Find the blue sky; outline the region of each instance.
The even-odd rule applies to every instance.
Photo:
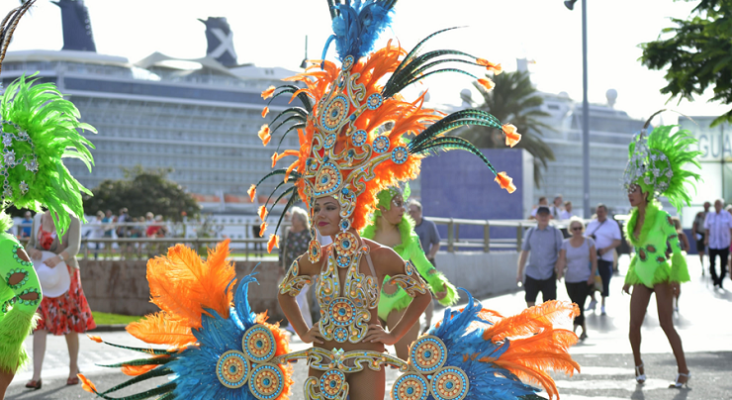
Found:
[[[183,58],[196,58],[205,55],[204,25],[196,19],[212,16],[226,16],[234,31],[234,40],[240,63],[251,62],[261,66],[278,66],[296,70],[304,55],[304,35],[309,35],[309,56],[317,59],[330,32],[330,20],[325,0],[282,0],[272,1],[250,0],[87,0],[98,52],[126,57],[133,63],[156,51]],[[531,67],[532,77],[539,90],[555,93],[566,91],[573,99],[582,100],[581,17],[580,2],[572,12],[565,8],[562,0],[400,0],[397,4],[393,29],[383,36],[397,39],[408,49],[425,36],[441,28],[453,26],[469,26],[447,34],[431,43],[432,48],[456,48],[502,64],[506,70],[515,70],[517,58],[528,58],[537,61]],[[685,18],[697,2],[665,0],[588,0],[589,96],[591,102],[604,103],[606,90],[613,88],[619,92],[616,107],[642,119],[662,107],[668,98],[658,92],[665,83],[662,72],[648,70],[637,61],[642,52],[637,44],[657,38],[662,29],[671,25],[670,17]],[[58,50],[62,47],[60,10],[47,0],[38,0],[38,5],[20,24],[9,50],[46,49]],[[472,85],[462,77],[444,76],[427,81],[434,100],[446,103],[459,103],[459,91]],[[669,104],[688,115],[714,115],[725,111],[728,107],[705,102],[710,96],[705,96],[692,103]],[[664,114],[664,123],[673,122],[674,115]],[[14,2],[5,1],[5,8]]]

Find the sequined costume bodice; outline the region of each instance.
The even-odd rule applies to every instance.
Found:
[[[321,310],[321,318],[319,322],[320,331],[326,340],[334,340],[340,343],[348,341],[352,343],[359,343],[367,333],[371,315],[370,310],[377,307],[379,298],[379,291],[376,278],[376,274],[367,247],[361,249],[353,256],[339,256],[337,260],[333,250],[329,251],[325,264],[321,270],[317,291],[318,302]],[[366,275],[359,272],[360,259],[365,255],[372,275]],[[347,268],[345,282],[341,284],[338,269]]]

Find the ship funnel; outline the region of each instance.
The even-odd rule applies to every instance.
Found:
[[[223,65],[229,67],[233,67],[237,65],[237,55],[234,48],[233,37],[233,33],[225,17],[210,17],[206,20],[198,19],[207,26],[205,32],[208,45],[206,56],[215,59]]]
[[[83,0],[61,0],[52,2],[61,8],[62,18],[63,33],[64,45],[62,50],[71,50],[97,52],[92,32],[90,19],[87,7],[84,4]]]

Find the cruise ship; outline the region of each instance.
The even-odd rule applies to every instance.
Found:
[[[125,168],[140,166],[147,169],[172,168],[169,178],[181,185],[202,203],[205,211],[253,213],[258,202],[264,202],[267,198],[258,198],[252,203],[246,193],[250,185],[268,172],[274,146],[264,148],[256,134],[262,125],[270,120],[272,113],[264,120],[260,114],[265,104],[259,93],[271,85],[278,85],[281,79],[297,72],[280,68],[264,68],[249,64],[239,65],[232,44],[232,32],[225,18],[209,18],[204,21],[208,43],[206,56],[196,59],[176,59],[158,51],[137,62],[130,62],[127,58],[97,53],[86,8],[82,1],[61,0],[55,3],[61,8],[64,34],[64,48],[58,51],[41,50],[19,51],[8,51],[3,65],[1,78],[5,87],[20,75],[37,72],[41,81],[54,83],[79,108],[83,120],[96,128],[99,133],[89,137],[96,147],[92,152],[96,163],[91,174],[81,162],[67,159],[67,166],[85,187],[94,188],[106,179],[123,179]],[[284,95],[270,106],[273,112],[288,105]],[[283,143],[282,149],[296,148],[297,141],[294,135]],[[269,193],[277,182],[273,181],[258,192]]]
[[[633,119],[625,112],[614,108],[617,92],[611,88],[607,93],[607,104],[589,104],[590,146],[590,205],[593,210],[598,203],[603,203],[614,213],[626,213],[629,209],[627,196],[622,187],[622,176],[628,160],[628,145],[632,139],[641,129],[645,121]],[[583,114],[582,103],[573,101],[565,93],[555,94],[539,92],[545,102],[540,108],[551,116],[540,119],[554,130],[543,130],[543,139],[554,152],[555,161],[549,163],[543,174],[540,188],[534,190],[536,201],[541,196],[546,196],[550,203],[555,195],[561,194],[565,201],[570,200],[573,204],[573,213],[578,216],[583,216],[582,120]]]

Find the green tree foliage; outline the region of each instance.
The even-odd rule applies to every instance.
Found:
[[[168,170],[146,170],[138,166],[130,170],[125,170],[125,179],[119,180],[105,180],[97,187],[92,190],[94,196],[84,198],[84,208],[87,215],[91,215],[99,211],[111,210],[116,214],[121,208],[126,207],[131,217],[142,217],[148,212],[158,215],[163,215],[167,220],[180,221],[183,215],[194,218],[199,215],[200,207],[194,198],[183,190],[181,186],[167,179]]]
[[[718,101],[728,104],[732,104],[732,0],[701,0],[687,19],[671,19],[676,27],[665,28],[658,40],[641,44],[643,51],[641,62],[650,69],[657,70],[668,68],[665,77],[668,84],[660,92],[671,96],[669,100],[675,98],[693,100],[694,95],[702,94],[709,87],[713,87],[714,95],[710,101]],[[725,122],[732,122],[732,109],[712,122],[712,126]],[[663,34],[673,34],[673,36],[662,39]]]
[[[541,111],[539,107],[543,104],[543,99],[536,94],[536,89],[532,86],[528,72],[517,71],[505,73],[492,77],[495,86],[491,91],[487,91],[477,82],[473,84],[483,97],[482,102],[477,104],[468,98],[462,98],[468,103],[493,115],[504,123],[510,123],[517,127],[518,132],[522,134],[522,140],[514,147],[526,149],[534,158],[534,179],[536,187],[540,186],[543,171],[547,166],[547,162],[555,160],[553,151],[540,137],[543,129],[553,130],[550,126],[540,121],[540,117],[549,117],[548,113]],[[462,130],[461,135],[470,141],[478,148],[505,148],[505,138],[501,130],[478,126],[473,126]]]

